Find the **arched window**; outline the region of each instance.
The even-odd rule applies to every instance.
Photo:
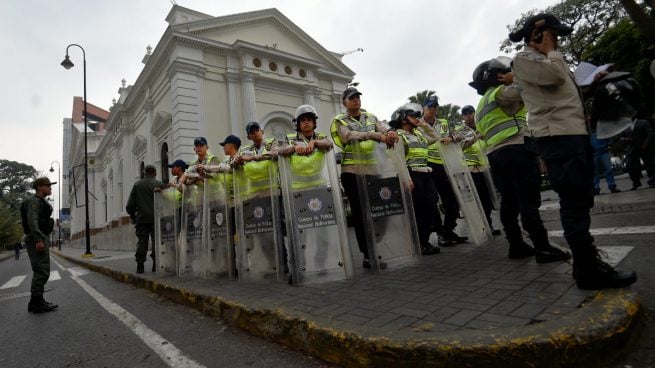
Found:
[[[139,167],[139,175],[140,179],[143,179],[145,176],[145,164],[142,160]]]
[[[164,183],[168,183],[169,181],[169,173],[168,166],[169,162],[168,153],[168,146],[166,142],[165,141],[162,145],[160,158],[161,160],[161,169],[160,167],[161,172],[162,182]]]

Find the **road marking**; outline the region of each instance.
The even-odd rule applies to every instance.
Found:
[[[48,280],[49,281],[54,281],[59,280],[61,279],[61,275],[60,275],[59,271],[51,271],[50,276]]]
[[[608,257],[604,257],[609,264],[614,267],[618,265],[633,249],[635,247],[629,246],[598,246],[598,248],[606,253]]]
[[[102,306],[106,311],[114,316],[124,324],[158,355],[170,368],[206,368],[205,366],[186,356],[182,351],[178,349],[169,341],[149,328],[135,316],[97,291],[78,276],[81,272],[77,267],[73,267],[67,270],[72,274],[71,278]],[[53,260],[58,266],[65,270],[58,262]]]
[[[10,280],[0,287],[0,289],[6,289],[16,287],[20,285],[26,277],[27,276],[23,275],[21,276],[15,276],[10,279]]]
[[[86,269],[81,267],[72,267],[67,270],[74,276],[77,277],[85,275],[89,273],[90,272]]]
[[[590,233],[592,236],[603,235],[613,235],[634,234],[638,234],[655,233],[655,226],[637,226],[633,227],[620,227],[604,228],[590,229]],[[563,231],[561,230],[548,231],[549,236],[554,237],[563,237]]]

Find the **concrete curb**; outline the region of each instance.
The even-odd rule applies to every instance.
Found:
[[[327,326],[317,322],[285,314],[283,309],[252,308],[247,305],[203,294],[140,277],[135,274],[118,271],[55,252],[53,253],[71,262],[115,279],[147,290],[182,304],[194,307],[208,315],[222,319],[226,323],[272,341],[301,350],[326,361],[349,367],[531,367],[594,366],[608,361],[608,355],[624,346],[631,334],[638,326],[643,313],[641,300],[636,292],[630,289],[609,290],[600,292],[581,309],[557,320],[515,328],[503,328],[482,331],[472,330],[462,330],[446,333],[437,339],[392,339],[384,337],[383,330],[371,331],[372,337],[364,337],[360,333]]]

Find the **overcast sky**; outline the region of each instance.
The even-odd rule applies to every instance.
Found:
[[[343,61],[356,72],[355,81],[360,82],[363,107],[385,119],[412,94],[425,89],[435,90],[443,103],[478,105],[478,97],[468,85],[473,69],[482,61],[499,55],[499,45],[507,34],[506,25],[513,24],[520,14],[534,8],[542,9],[557,2],[553,0],[506,0],[501,3],[493,0],[421,1],[360,0],[356,1],[300,0],[269,1],[257,0],[177,0],[178,5],[215,16],[219,16],[273,7],[279,10],[328,50],[342,52],[359,48],[365,51],[344,56]],[[155,47],[168,24],[164,21],[172,5],[170,0],[1,0],[0,5],[0,39],[4,52],[0,62],[2,77],[0,120],[1,135],[0,158],[29,164],[54,178],[58,175],[47,172],[52,161],[62,161],[62,119],[71,116],[73,96],[83,95],[82,56],[80,50],[71,48],[70,55],[76,66],[69,71],[60,66],[67,44],[79,42],[87,51],[87,93],[89,102],[105,109],[110,107],[123,78],[132,85],[144,66],[141,62],[147,45]],[[57,197],[57,187],[52,196]]]

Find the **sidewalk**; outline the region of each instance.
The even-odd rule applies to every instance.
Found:
[[[400,269],[377,273],[360,270],[353,280],[297,287],[281,284],[251,284],[222,280],[205,280],[150,273],[137,275],[133,252],[96,250],[94,259],[81,259],[82,249],[66,249],[52,251],[75,263],[198,309],[254,334],[304,351],[327,361],[347,366],[528,367],[588,366],[606,361],[612,352],[620,349],[638,324],[642,309],[639,297],[631,288],[598,292],[581,290],[573,284],[569,263],[535,264],[534,259],[510,260],[506,258],[507,244],[502,236],[493,241],[482,246],[467,244],[442,249],[442,254],[421,258],[417,264]],[[655,189],[641,190],[597,197],[598,210],[608,207],[655,206]],[[556,204],[551,202],[543,205],[555,208]]]

